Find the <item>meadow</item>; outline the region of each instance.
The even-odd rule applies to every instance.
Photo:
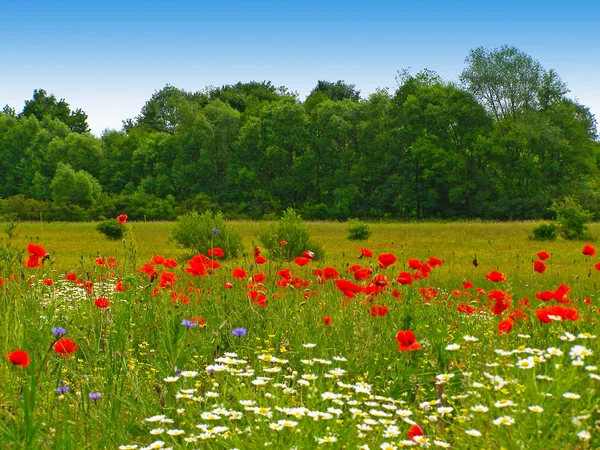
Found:
[[[312,239],[326,249],[324,260],[273,261],[264,249],[265,264],[256,263],[258,222],[235,222],[231,225],[242,233],[245,252],[235,260],[206,255],[195,259],[168,239],[173,223],[130,222],[123,241],[110,241],[95,231],[92,223],[20,223],[11,235],[3,234],[0,255],[0,338],[4,359],[0,367],[0,448],[32,449],[275,448],[393,449],[407,447],[474,449],[577,449],[598,448],[600,432],[598,345],[600,258],[580,241],[534,242],[526,238],[534,223],[374,223],[369,241],[347,241],[344,223],[308,223]],[[28,253],[39,251],[29,243],[37,244],[50,254],[41,267],[27,268]],[[600,236],[600,224],[591,225],[591,235]]]

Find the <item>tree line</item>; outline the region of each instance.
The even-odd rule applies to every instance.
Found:
[[[169,220],[191,210],[219,209],[231,218],[273,218],[292,206],[306,219],[389,218],[416,219],[434,218],[529,219],[548,217],[551,202],[570,195],[598,216],[600,194],[598,157],[600,150],[595,119],[587,107],[568,97],[568,88],[555,71],[544,69],[538,61],[513,46],[491,49],[477,48],[470,51],[458,83],[447,81],[431,70],[398,72],[396,89],[380,89],[363,99],[353,83],[320,81],[303,102],[296,93],[267,81],[242,83],[190,92],[168,85],[155,93],[143,107],[138,116],[124,121],[122,130],[105,130],[99,138],[89,133],[87,114],[39,88],[20,113],[6,105],[0,116],[0,217],[34,220],[93,220],[126,212],[132,219]]]

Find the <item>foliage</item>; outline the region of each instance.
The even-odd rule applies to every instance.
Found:
[[[213,213],[212,210],[208,210],[201,214],[195,211],[179,217],[178,218],[170,238],[181,247],[192,251],[196,253],[206,254],[208,250],[218,247],[222,248],[225,254],[225,258],[235,258],[242,249],[241,238],[239,233],[227,225],[221,212]]]
[[[534,240],[547,241],[551,241],[555,240],[558,236],[560,229],[558,225],[552,221],[537,225],[532,229],[532,233],[529,237]]]
[[[121,225],[119,221],[115,219],[108,219],[96,225],[96,230],[105,236],[109,239],[114,240],[118,240],[123,238],[125,225]]]
[[[324,258],[324,251],[322,247],[311,240],[308,229],[301,217],[295,210],[289,207],[278,221],[267,226],[262,227],[256,234],[262,246],[268,251],[271,258],[277,260],[290,261],[295,258],[301,256],[306,251],[312,251],[315,255],[316,260]]]
[[[556,214],[556,221],[560,228],[560,233],[563,238],[568,240],[589,239],[588,228],[587,224],[593,217],[592,213],[586,210],[572,197],[566,197],[559,201],[554,201],[550,209]]]
[[[369,228],[369,225],[357,219],[348,220],[347,229],[348,234],[346,239],[353,240],[368,240],[372,233]]]

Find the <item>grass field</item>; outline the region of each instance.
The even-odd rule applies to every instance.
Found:
[[[235,222],[231,225],[242,233],[246,253],[237,260],[225,260],[202,276],[194,277],[184,271],[191,256],[168,240],[173,223],[129,223],[125,241],[110,242],[94,230],[94,224],[23,223],[12,240],[3,235],[0,257],[0,341],[6,358],[0,366],[0,448],[104,449],[153,448],[334,448],[393,449],[407,446],[477,449],[552,448],[597,448],[600,444],[600,384],[598,332],[600,271],[594,268],[600,257],[582,255],[583,242],[540,243],[526,239],[533,223],[452,223],[370,224],[373,235],[367,242],[348,242],[344,223],[309,223],[312,238],[326,249],[326,258],[303,266],[267,260],[266,265],[253,264],[258,222]],[[40,269],[25,268],[28,242],[39,243],[51,256]],[[154,263],[155,280],[137,270],[157,255],[178,260],[179,266],[172,269]],[[549,252],[544,274],[532,270],[537,252]],[[419,269],[408,268],[409,257],[424,263],[432,256],[444,261],[440,267],[433,261]],[[118,269],[95,265],[97,256],[117,258]],[[380,269],[377,256],[390,253],[398,258],[390,267]],[[357,264],[369,274],[360,278],[347,268]],[[313,270],[329,267],[339,272],[318,276]],[[502,272],[506,281],[489,281],[492,271]],[[396,281],[400,273],[408,271],[411,285]],[[373,251],[373,258],[360,258],[362,245]],[[232,276],[235,267],[248,272],[241,280]],[[278,271],[289,268],[293,276],[289,281]],[[590,233],[600,235],[600,225],[593,224]],[[65,280],[65,273],[75,273],[75,281]],[[124,291],[115,290],[118,279]]]

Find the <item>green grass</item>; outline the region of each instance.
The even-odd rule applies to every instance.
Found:
[[[270,263],[250,269],[257,222],[234,222],[244,239],[245,254],[236,261],[226,261],[210,276],[193,278],[183,271],[189,255],[168,241],[172,223],[129,223],[124,243],[110,241],[94,231],[94,224],[20,224],[15,238],[4,238],[0,258],[0,340],[3,354],[19,349],[27,351],[32,361],[28,367],[12,366],[6,357],[0,367],[0,448],[105,449],[131,444],[142,448],[160,439],[173,448],[345,448],[402,446],[410,426],[402,417],[419,424],[434,449],[434,439],[460,449],[565,448],[597,448],[599,381],[593,377],[600,352],[597,339],[577,338],[580,333],[598,334],[599,276],[594,265],[600,258],[581,255],[582,242],[541,243],[525,239],[534,223],[483,223],[369,224],[374,235],[365,243],[346,241],[346,224],[309,222],[312,238],[326,249],[326,260],[302,266]],[[335,267],[343,277],[365,287],[370,281],[356,282],[346,268],[357,263],[393,280],[407,268],[408,257],[424,260],[432,255],[442,259],[444,264],[409,287],[393,283],[375,297],[361,293],[354,299],[346,298],[330,280],[320,284],[312,272],[316,268]],[[535,293],[556,289],[563,281],[569,285],[571,302],[563,306],[577,308],[580,320],[541,324],[534,310],[554,304],[536,300]],[[178,279],[173,287],[162,289],[137,269],[157,254],[177,259],[181,265],[172,271]],[[512,297],[510,308],[500,317],[490,314],[488,295],[461,288],[466,279],[485,290],[502,289]],[[53,350],[52,327],[64,327],[80,349],[66,359]],[[39,242],[52,256],[42,269],[25,269],[24,264],[27,242]],[[395,337],[398,330],[412,330],[423,350],[400,353]],[[283,288],[276,285],[280,268],[288,268],[309,285]],[[517,319],[510,334],[498,335],[498,323],[519,307],[528,317]],[[231,278],[232,268],[240,266],[250,275],[262,272],[268,277],[263,285]],[[541,249],[551,254],[545,274],[533,273],[533,260]],[[94,281],[92,294],[63,279],[66,272],[76,272],[79,279]],[[376,255],[393,252],[399,260],[386,270],[378,270]],[[592,351],[580,367],[568,353],[578,344]],[[95,256],[116,257],[120,268],[108,269],[93,264]],[[267,298],[266,309],[250,302],[248,291],[263,291]],[[494,269],[505,273],[507,282],[493,284],[484,278]],[[390,312],[384,317],[371,317],[371,305],[386,305]],[[470,316],[456,311],[461,302],[483,310]],[[206,325],[187,329],[181,321],[202,317]],[[434,288],[439,295],[426,302],[420,288]],[[107,297],[111,304],[106,310],[93,306],[97,297]],[[361,245],[374,251],[374,259],[359,259]],[[127,292],[113,292],[118,277],[129,287]],[[218,370],[215,360],[248,376]],[[177,370],[198,372],[171,382]],[[502,415],[515,420],[513,425],[493,424]],[[534,368],[522,369],[516,365],[530,356]],[[61,381],[71,388],[67,393],[56,393]],[[247,329],[247,336],[231,335],[239,326]],[[447,382],[435,384],[435,377],[450,373]],[[146,421],[161,414],[172,422]],[[566,332],[573,333],[576,341],[560,340]],[[97,401],[89,399],[91,391],[103,394]],[[591,432],[591,441],[583,440],[579,432]],[[244,360],[239,366],[219,357]],[[183,430],[183,435],[170,436],[167,430]],[[479,430],[481,437],[469,436],[466,430]],[[501,377],[503,386],[493,383],[490,376]],[[600,227],[594,223],[590,232],[598,236]],[[154,437],[149,431],[159,428],[166,430]],[[399,298],[391,296],[392,289],[403,291]],[[577,393],[578,399],[565,398],[564,393]],[[270,378],[264,386],[258,381],[262,375]],[[331,326],[324,326],[323,317],[331,317]],[[476,336],[477,342],[463,340],[463,336]],[[490,409],[477,413],[477,404]],[[530,306],[518,303],[527,296]],[[333,443],[317,441],[332,436]],[[52,278],[52,287],[40,282]],[[528,409],[539,406],[543,413]],[[234,289],[223,288],[230,281]]]

